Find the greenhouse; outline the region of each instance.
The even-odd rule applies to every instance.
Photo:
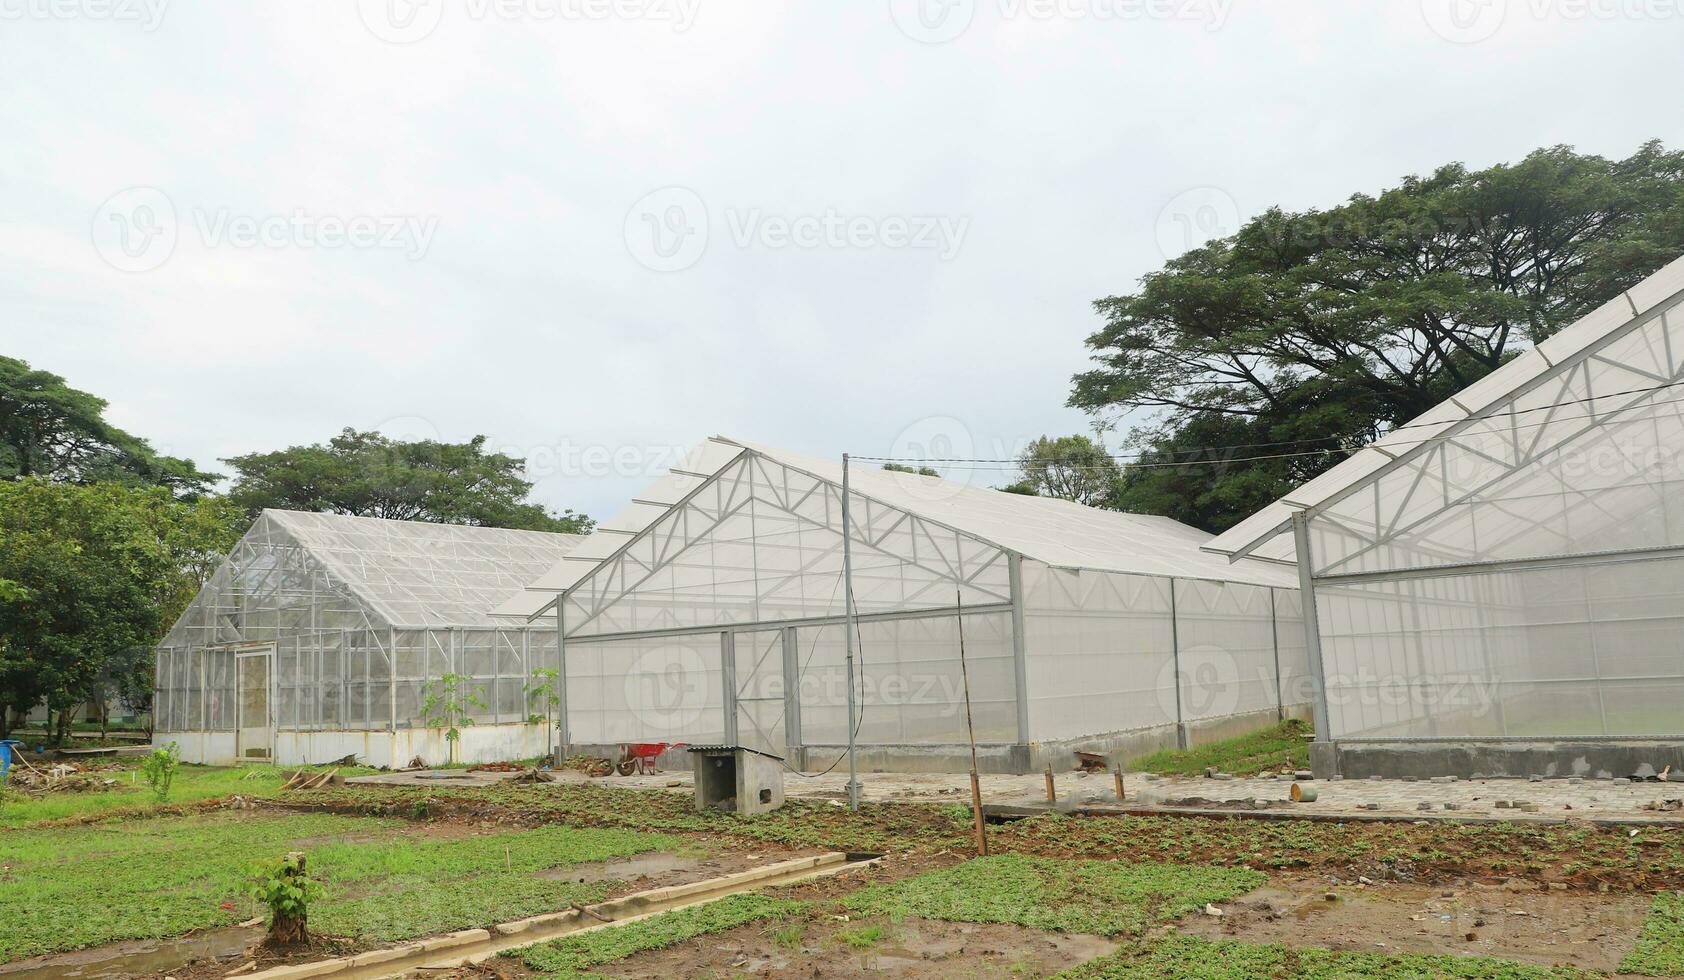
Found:
[[[353,754],[366,764],[398,767],[417,757],[434,764],[446,762],[454,749],[461,762],[543,755],[553,743],[557,643],[556,630],[494,620],[490,612],[556,563],[583,536],[271,510],[265,510],[187,608],[157,649],[154,741],[178,743],[186,761],[216,763],[263,760],[287,764],[323,763]],[[460,734],[452,747],[445,735],[453,727]]]
[[[1684,326],[1684,260],[1680,260],[1211,542],[1208,548],[1234,558],[1253,556],[1296,561],[1311,603],[1309,657],[1319,677],[1317,768],[1351,774],[1410,774],[1415,766],[1468,774],[1630,774],[1644,764],[1684,769]]]
[[[1140,752],[1249,730],[1307,710],[1309,695],[1295,572],[1275,562],[1230,562],[1200,551],[1210,536],[1168,519],[1106,511],[855,463],[851,466],[714,437],[496,612],[548,623],[562,636],[565,738],[576,749],[608,753],[629,742],[722,742],[746,745],[814,771],[837,765],[848,739],[850,686],[859,705],[853,723],[862,768],[964,771],[973,729],[985,770],[1020,771],[1071,759],[1073,750]],[[857,666],[852,686],[846,668],[850,646]]]

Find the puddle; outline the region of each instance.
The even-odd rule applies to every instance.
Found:
[[[611,880],[628,881],[695,869],[703,864],[703,859],[664,852],[653,852],[633,856],[551,869],[537,873],[539,878],[580,883],[591,883]]]
[[[1330,886],[1326,879],[1275,880],[1268,886],[1224,905],[1222,918],[1194,914],[1181,921],[1181,932],[1196,936],[1357,951],[1493,957],[1612,973],[1639,933],[1650,903],[1647,896],[1544,891],[1529,884],[1513,886],[1465,882],[1434,887],[1379,882],[1360,889],[1352,885]]]
[[[164,973],[201,961],[239,956],[262,938],[264,930],[262,926],[217,928],[189,936],[154,940],[132,940],[90,949],[41,957],[0,965],[0,980],[110,980]]]

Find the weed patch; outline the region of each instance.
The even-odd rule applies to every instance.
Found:
[[[1101,935],[1136,934],[1152,924],[1169,921],[1211,902],[1223,900],[1263,885],[1266,876],[1252,870],[1098,861],[1060,861],[1014,855],[981,858],[886,885],[868,887],[842,899],[842,906],[861,913],[885,915],[896,920],[909,916],[956,921],[1015,924],[1034,928]]]
[[[1620,972],[1663,976],[1684,976],[1684,892],[1657,896],[1636,946],[1620,963]]]
[[[663,913],[635,923],[599,929],[504,953],[547,977],[574,978],[589,976],[589,969],[644,951],[666,948],[700,935],[723,931],[756,921],[794,914],[805,909],[805,904],[753,894],[741,894],[727,897],[704,905]]]
[[[1252,775],[1260,772],[1284,769],[1304,769],[1309,767],[1308,745],[1303,737],[1312,730],[1304,721],[1290,719],[1274,727],[1235,738],[1183,750],[1167,750],[1130,762],[1129,770],[1169,775],[1199,775],[1208,767],[1237,775]]]
[[[1567,968],[1547,968],[1488,958],[1340,952],[1311,948],[1295,949],[1277,945],[1260,945],[1235,942],[1213,942],[1172,934],[1158,940],[1138,943],[1058,975],[1061,980],[1156,980],[1165,976],[1190,980],[1240,980],[1253,977],[1272,977],[1278,980],[1503,980],[1586,980],[1595,975]]]

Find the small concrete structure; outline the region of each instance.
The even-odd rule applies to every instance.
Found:
[[[784,760],[780,757],[737,745],[693,745],[688,748],[691,758],[697,810],[733,812],[746,815],[771,812],[784,804]]]

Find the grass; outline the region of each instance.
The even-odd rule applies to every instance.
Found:
[[[294,770],[267,765],[236,768],[183,765],[176,774],[169,799],[160,805],[135,766],[102,770],[97,775],[118,780],[109,790],[69,791],[30,796],[8,786],[0,800],[0,828],[19,827],[43,821],[111,815],[132,809],[151,810],[237,795],[252,796],[274,796],[285,781],[284,773]],[[367,768],[340,768],[341,775],[358,775],[375,771]]]
[[[591,976],[590,968],[619,960],[640,952],[670,947],[695,937],[718,932],[761,920],[787,916],[805,910],[804,903],[752,894],[732,895],[704,905],[666,912],[632,924],[602,928],[503,953],[548,978],[575,978]]]
[[[246,891],[252,862],[294,849],[308,853],[311,873],[325,884],[325,893],[310,909],[311,927],[324,934],[356,937],[363,941],[394,940],[517,918],[602,898],[610,883],[581,884],[538,877],[548,869],[682,845],[676,838],[622,830],[551,827],[446,840],[426,837],[424,829],[389,820],[318,814],[267,815],[218,813],[106,823],[83,827],[22,829],[0,835],[0,961],[133,939],[175,936],[192,929],[226,926],[258,914]]]
[[[1261,772],[1285,769],[1305,769],[1309,767],[1308,745],[1303,736],[1311,732],[1310,726],[1301,720],[1291,719],[1273,727],[1236,738],[1183,750],[1167,750],[1130,762],[1129,770],[1167,775],[1202,775],[1206,767],[1237,775],[1253,775]]]
[[[1226,941],[1214,942],[1172,934],[1156,940],[1137,943],[1057,975],[1062,980],[1156,980],[1167,976],[1187,980],[1240,980],[1253,977],[1271,977],[1280,980],[1512,980],[1577,980],[1597,976],[1569,968],[1548,968],[1489,958],[1345,952]]]
[[[838,938],[849,947],[859,950],[868,949],[880,942],[884,938],[885,932],[881,925],[873,924],[866,924],[838,932]]]
[[[1103,861],[1053,860],[1016,855],[1002,855],[975,859],[954,867],[926,873],[894,883],[864,888],[842,899],[843,908],[900,919],[909,916],[954,921],[1015,924],[1033,928],[1102,935],[1137,934],[1152,924],[1170,921],[1209,903],[1226,899],[1261,886],[1267,877],[1252,870]]]
[[[1684,976],[1684,892],[1657,896],[1635,947],[1622,961],[1619,968],[1620,973],[1633,973],[1660,976]]]

